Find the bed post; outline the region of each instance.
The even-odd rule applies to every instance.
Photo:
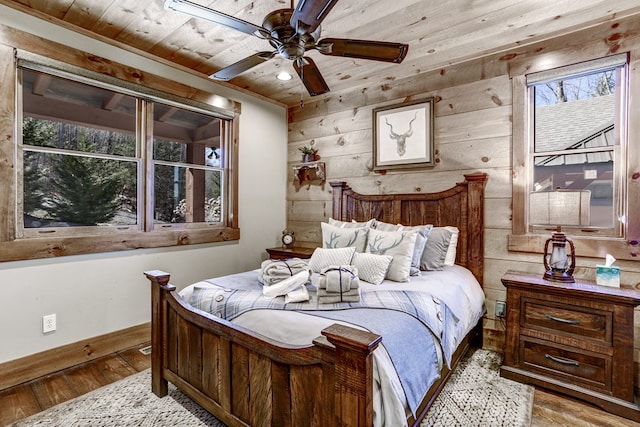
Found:
[[[373,357],[372,352],[376,349],[382,338],[380,335],[338,324],[334,324],[324,329],[322,333],[335,348],[335,407],[336,425],[347,427],[367,427],[373,425]]]
[[[343,191],[350,189],[350,187],[343,181],[335,181],[329,183],[332,188],[332,218],[342,220],[348,216],[346,211],[347,207],[344,203],[343,196]]]
[[[476,174],[464,174],[467,187],[468,227],[467,231],[469,236],[484,236],[484,188],[488,178],[487,173],[480,173]],[[484,238],[469,239],[468,244],[467,268],[472,272],[482,287],[483,285],[483,269],[484,247]]]
[[[152,324],[151,338],[152,344],[151,366],[152,378],[152,389],[153,393],[160,397],[166,396],[168,392],[168,384],[167,380],[163,378],[163,374],[165,362],[164,357],[165,341],[165,313],[167,309],[167,305],[165,293],[175,290],[175,286],[169,284],[170,274],[157,270],[144,272],[145,276],[151,281],[152,288],[151,293],[152,308],[151,306]]]

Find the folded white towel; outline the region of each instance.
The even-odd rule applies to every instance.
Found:
[[[285,304],[309,301],[310,297],[309,293],[305,285],[303,285],[298,288],[286,294],[285,299]]]
[[[292,258],[285,260],[266,260],[262,262],[260,271],[257,279],[266,286],[272,285],[288,278],[302,271],[311,271],[307,261],[299,258]]]
[[[268,286],[263,286],[263,295],[269,297],[275,297],[285,295],[290,292],[295,290],[306,283],[309,279],[309,272],[306,270],[304,270],[290,277],[275,284]]]

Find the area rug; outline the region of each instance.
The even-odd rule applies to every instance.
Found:
[[[478,349],[472,355],[461,360],[438,397],[421,423],[421,427],[440,426],[464,426],[511,427],[530,426],[534,392],[534,388],[499,376],[499,370],[502,360],[501,355],[493,351]]]
[[[150,391],[150,370],[146,370],[30,417],[11,425],[15,427],[42,427],[46,426],[85,427],[145,426],[164,427],[200,427],[204,426],[225,427],[222,423],[170,384],[168,397],[160,399]],[[487,350],[478,349],[471,355],[462,360],[420,426],[530,426],[534,388],[499,377],[498,370],[501,359],[500,354]]]

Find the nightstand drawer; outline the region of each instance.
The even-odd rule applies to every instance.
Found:
[[[612,346],[612,326],[613,312],[563,303],[558,303],[551,301],[546,301],[524,297],[521,300],[521,327],[540,330],[545,329],[556,335],[560,335],[571,338],[581,339],[585,338],[607,346]]]
[[[578,350],[574,351],[569,348],[538,340],[522,337],[520,341],[520,358],[521,368],[534,372],[538,372],[546,376],[561,380],[569,381],[574,384],[581,383],[588,388],[611,391],[612,363],[611,357],[595,353],[589,353]]]

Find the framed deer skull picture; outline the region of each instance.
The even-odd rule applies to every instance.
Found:
[[[433,98],[426,99],[373,109],[373,170],[379,170],[409,168],[431,167],[435,166],[433,137],[434,133],[433,118],[434,102]]]

